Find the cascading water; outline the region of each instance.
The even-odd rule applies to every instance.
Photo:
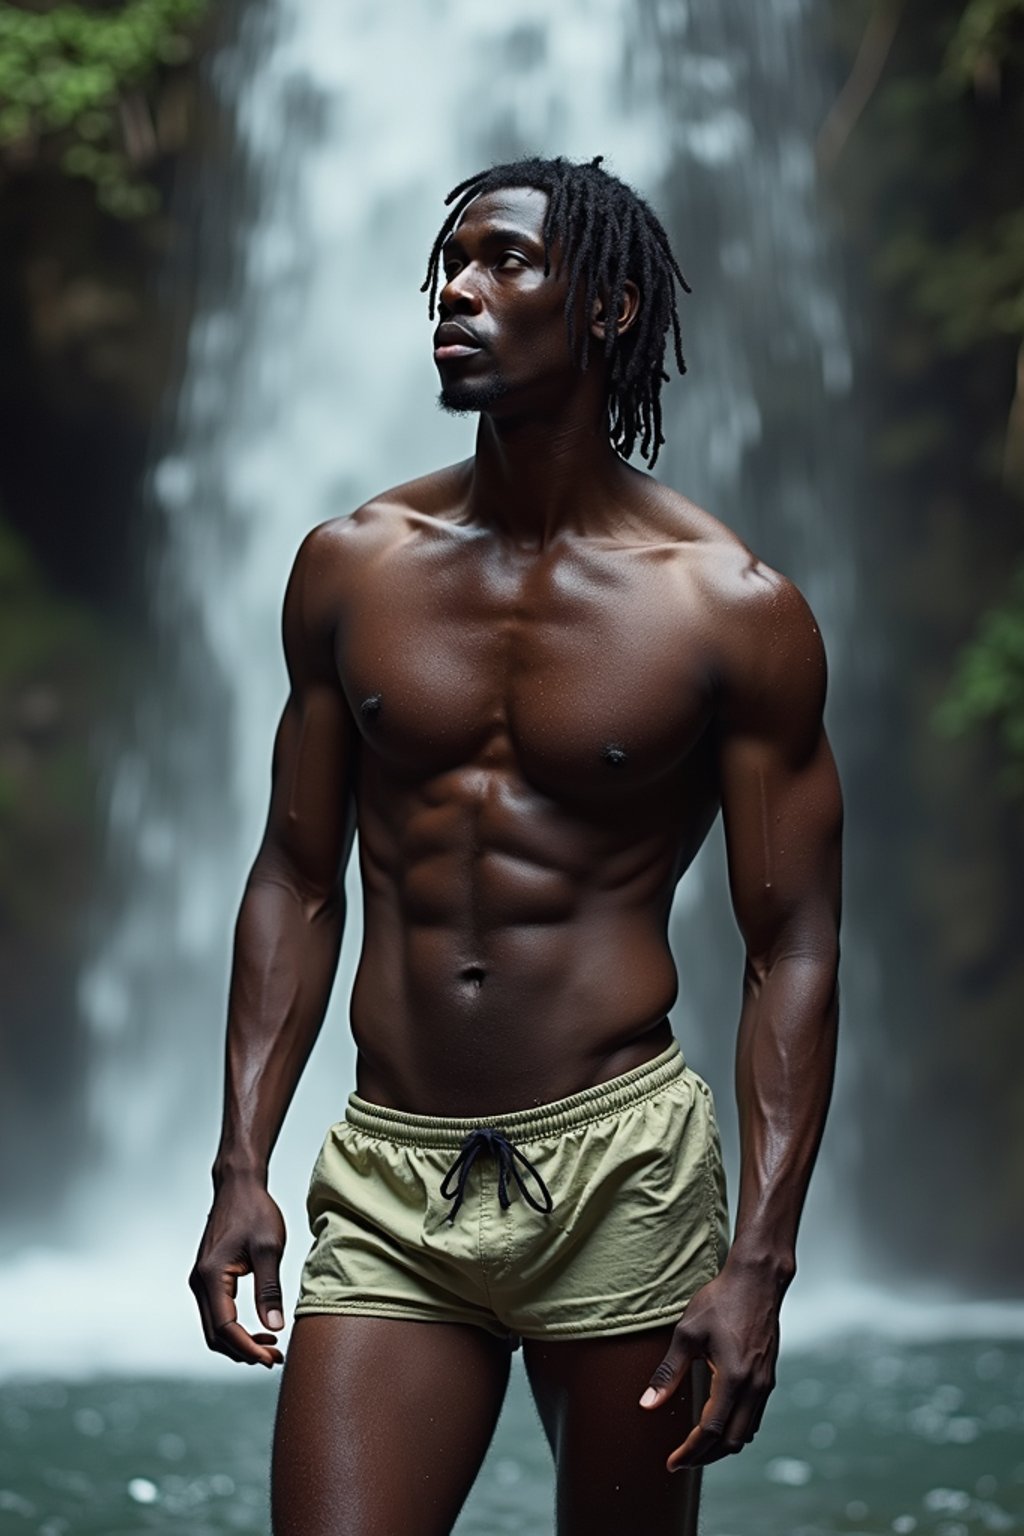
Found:
[[[212,62],[213,88],[234,121],[240,170],[233,197],[200,200],[202,276],[183,383],[166,445],[149,475],[150,512],[162,532],[149,583],[161,659],[138,710],[137,729],[110,779],[109,832],[128,899],[82,976],[82,1006],[94,1039],[89,1108],[102,1158],[82,1173],[60,1251],[28,1251],[12,1274],[51,1319],[49,1346],[26,1344],[25,1361],[88,1365],[202,1364],[206,1358],[185,1279],[204,1221],[219,1119],[225,1001],[233,918],[265,816],[272,734],[285,694],[279,611],[291,560],[305,530],[385,487],[472,452],[473,423],[438,413],[429,324],[419,284],[447,188],[488,161],[530,151],[607,157],[608,167],[646,193],[662,213],[694,292],[682,312],[689,376],[666,390],[667,448],[657,473],[735,528],[763,558],[796,579],[819,617],[831,658],[831,733],[842,766],[843,703],[857,588],[850,477],[838,474],[836,441],[852,370],[827,239],[816,203],[812,139],[828,97],[810,62],[819,0],[772,0],[729,8],[716,1],[522,0],[514,16],[464,0],[406,0],[401,9],[317,0],[265,0],[244,9],[235,38]],[[688,1055],[714,1084],[728,1134],[732,1056],[743,958],[725,895],[723,842],[718,828],[680,890],[675,927],[682,984],[676,1025]],[[287,1296],[307,1246],[301,1199],[325,1126],[341,1115],[354,1064],[344,1013],[361,934],[352,859],[349,925],[333,1004],[273,1160],[271,1187],[288,1218]],[[847,925],[843,1018],[874,1004],[871,956]],[[838,1107],[818,1187],[856,1159],[841,1081]],[[79,1343],[57,1300],[71,1266],[90,1337]],[[824,1226],[821,1195],[808,1218],[807,1250]]]

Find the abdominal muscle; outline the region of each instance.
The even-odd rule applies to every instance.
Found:
[[[677,976],[666,933],[671,890],[649,869],[610,888],[554,868],[532,867],[502,854],[457,846],[430,859],[430,876],[414,862],[391,874],[372,858],[372,834],[363,848],[364,942],[350,1008],[357,1051],[357,1092],[367,1100],[414,1113],[465,1116],[514,1111],[562,1098],[639,1066],[664,1050],[673,1037],[666,1015],[677,995]]]

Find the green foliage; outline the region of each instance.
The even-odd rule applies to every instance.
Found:
[[[81,4],[65,3],[43,13],[24,11],[0,0],[0,150],[51,143],[64,171],[94,182],[101,206],[116,217],[133,218],[152,212],[158,201],[156,189],[141,176],[125,143],[121,115],[126,93],[151,91],[162,69],[183,63],[191,55],[190,31],[207,10],[208,0],[129,0],[116,10],[92,10]]]
[[[923,319],[932,322],[931,333],[937,348],[949,353],[962,353],[993,337],[1024,335],[1024,210],[1017,209],[994,216],[985,226],[942,241],[909,231],[890,241],[877,262],[876,274],[883,283],[906,285],[910,302]]]
[[[950,737],[962,735],[982,722],[995,727],[1004,750],[1003,785],[1012,793],[1024,793],[1024,562],[1015,572],[1006,601],[985,612],[971,641],[961,650],[949,692],[933,712],[933,726],[940,734]]]
[[[946,246],[944,264],[916,271],[915,290],[922,313],[934,317],[940,342],[948,351],[963,351],[997,334],[1024,338],[1024,212],[1015,206]],[[970,642],[961,650],[945,696],[934,713],[934,726],[941,734],[958,735],[985,722],[995,727],[1003,752],[1002,783],[1010,794],[1024,794],[1024,562],[1014,574],[1006,600],[984,613]],[[1022,59],[1021,26],[1024,16],[1024,0],[969,0],[947,51],[943,80],[963,91],[986,79],[990,87],[1000,70]],[[1007,189],[1015,202],[1020,190],[1014,186]]]
[[[995,103],[1003,89],[1002,73],[1011,72],[1005,116],[1008,136],[1022,127],[1017,74],[1024,61],[1024,0],[970,0],[937,55],[938,69],[929,66],[888,79],[879,92],[878,117],[886,143],[886,167],[881,176],[887,194],[903,193],[888,211],[888,233],[873,264],[875,279],[909,305],[910,317],[921,321],[928,345],[920,351],[921,372],[928,370],[936,354],[961,355],[991,339],[1024,335],[1024,211],[1020,209],[1019,176],[1008,174],[1000,185],[999,163],[977,164],[976,154],[986,152],[973,99],[980,92]],[[1009,144],[1008,173],[1015,153]],[[945,31],[936,18],[936,36]]]
[[[979,511],[978,541],[1005,538],[1024,484],[1024,399],[1012,399],[1024,339],[1024,200],[1020,194],[1024,127],[1024,0],[905,0],[899,27],[872,104],[856,134],[866,247],[864,257],[879,291],[883,314],[877,329],[879,362],[888,375],[885,408],[879,413],[872,448],[873,462],[899,481],[899,495],[908,505],[927,507],[948,496]],[[1005,767],[1002,781],[1013,794],[1024,787],[1024,578],[1018,575],[1004,600],[980,617],[974,636],[955,658],[945,695],[933,714],[934,728],[947,736],[994,728]]]
[[[1024,15],[1024,0],[968,0],[948,48],[943,78],[951,85],[963,87],[971,84],[993,63],[1006,58],[1013,46],[1013,24]]]

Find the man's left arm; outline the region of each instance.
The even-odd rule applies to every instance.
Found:
[[[657,1396],[644,1404],[655,1409],[679,1386],[694,1359],[705,1358],[712,1368],[712,1389],[698,1425],[667,1462],[669,1470],[701,1466],[738,1451],[754,1437],[774,1383],[782,1298],[794,1274],[797,1230],[831,1095],[836,1053],[843,804],[836,767],[823,725],[827,664],[819,630],[803,595],[785,578],[759,565],[745,577],[751,584],[725,645],[716,721],[718,766],[731,895],[746,952],[736,1066],[741,1162],[739,1195],[733,1242],[721,1274],[695,1294],[674,1334],[672,1345],[650,1380]]]

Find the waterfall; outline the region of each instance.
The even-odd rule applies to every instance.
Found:
[[[831,241],[817,199],[812,142],[829,96],[814,59],[821,0],[561,0],[523,0],[513,15],[466,0],[405,0],[399,12],[366,0],[260,0],[238,10],[232,37],[209,62],[209,82],[234,129],[234,168],[213,167],[194,193],[201,272],[182,385],[146,485],[154,554],[147,576],[157,657],[130,736],[109,777],[109,839],[125,900],[81,975],[81,1002],[92,1040],[87,1109],[97,1154],[79,1172],[60,1243],[24,1252],[12,1275],[48,1322],[49,1356],[60,1370],[207,1361],[186,1279],[209,1203],[209,1172],[219,1127],[225,1005],[233,920],[266,814],[272,734],[286,693],[279,616],[287,572],[304,531],[380,490],[472,452],[474,423],[439,413],[422,276],[448,188],[489,161],[529,152],[593,157],[649,196],[663,216],[694,292],[681,310],[689,374],[665,390],[667,448],[657,473],[729,524],[806,592],[830,651],[832,709],[841,709],[858,590],[847,395],[853,371]],[[731,1145],[731,1054],[739,1012],[742,952],[725,895],[720,825],[681,886],[674,925],[682,994],[675,1018],[688,1057],[713,1081]],[[362,922],[352,858],[348,929],[332,1005],[273,1159],[270,1185],[290,1228],[284,1280],[290,1298],[307,1244],[302,1205],[308,1173],[327,1124],[341,1116],[355,1063],[345,1015]],[[829,1194],[856,1163],[855,1119],[844,1112],[847,1063],[819,1186]],[[857,958],[843,987],[844,1017],[876,1005],[871,953],[849,933],[843,953]],[[819,1195],[807,1241],[837,1252],[838,1229]],[[77,1316],[91,1319],[87,1339],[59,1302],[73,1270]],[[828,722],[842,767],[843,717]],[[31,1365],[45,1348],[37,1336],[21,1353]],[[256,1320],[243,1282],[241,1319]]]

